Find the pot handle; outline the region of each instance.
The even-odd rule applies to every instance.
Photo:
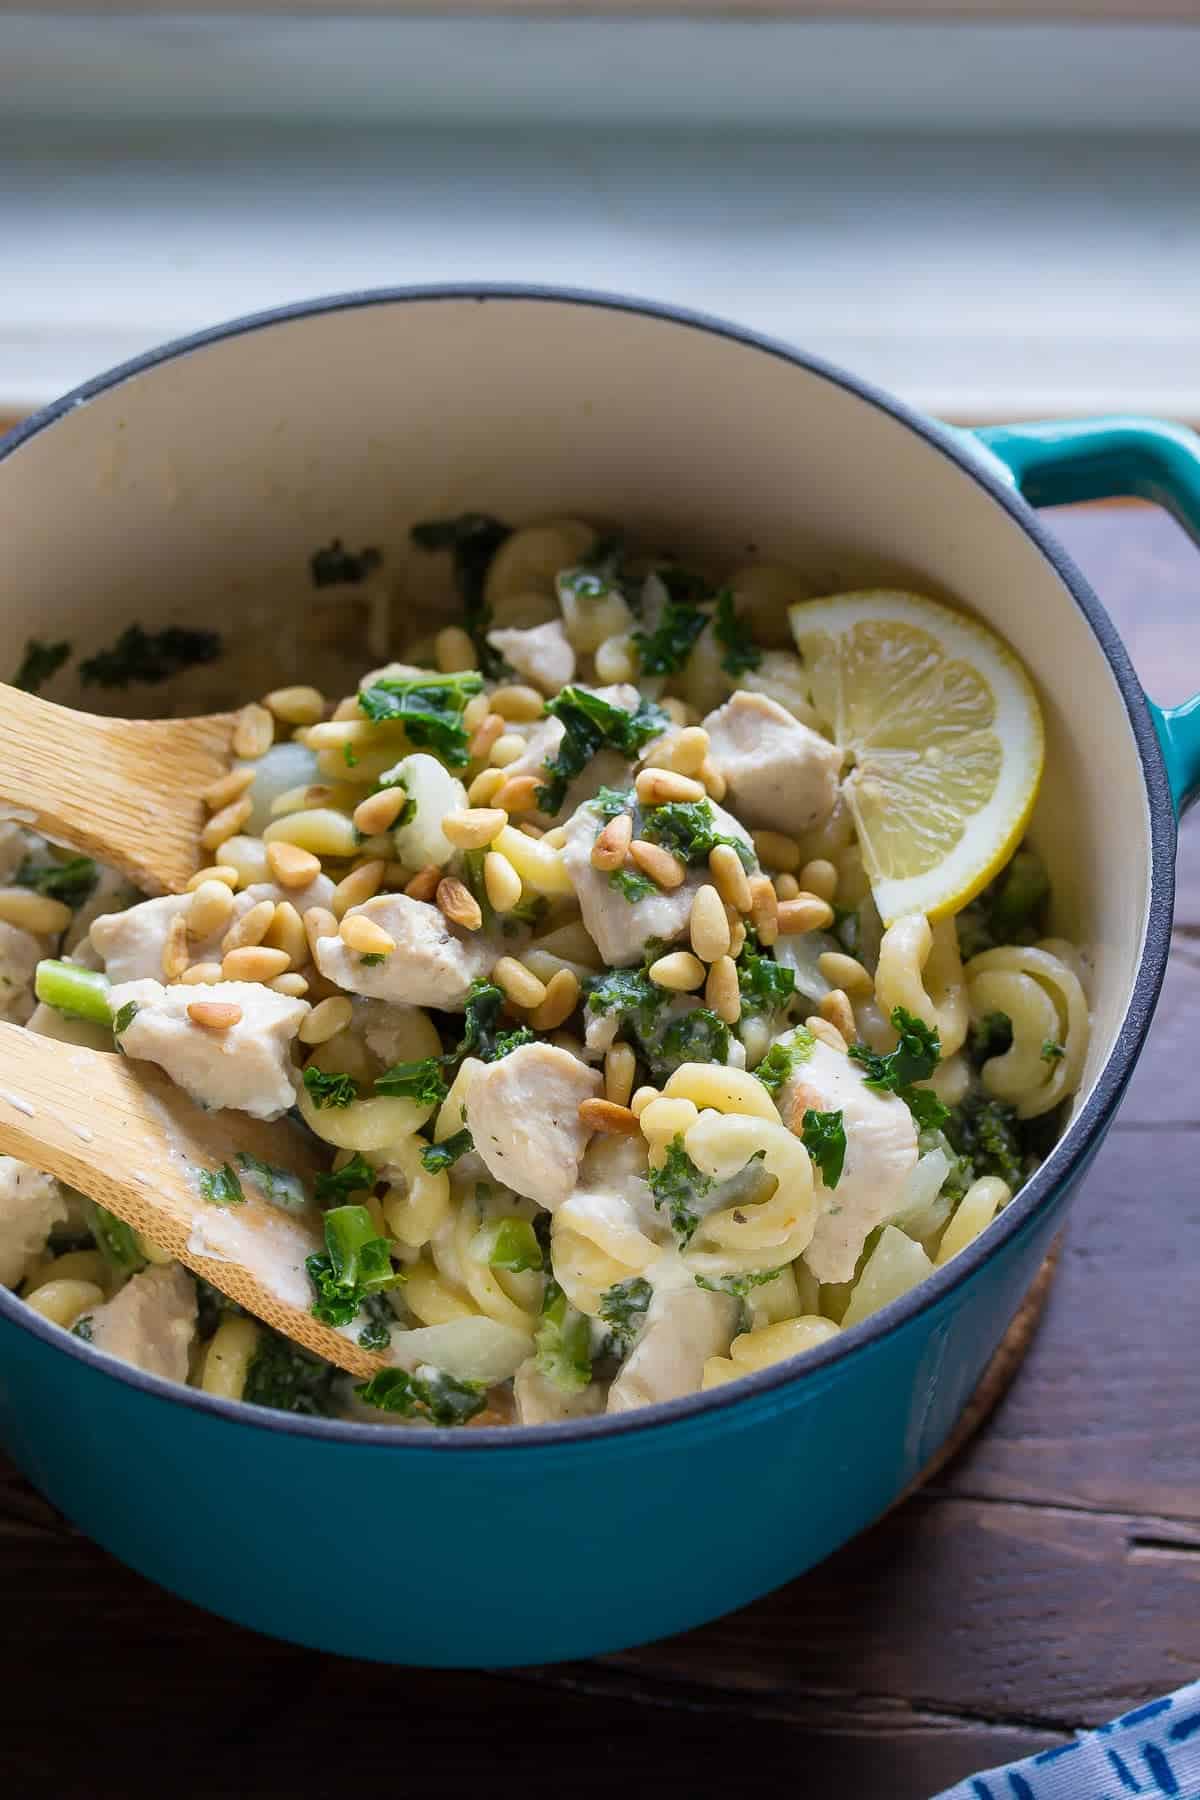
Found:
[[[1035,507],[1126,496],[1148,499],[1168,509],[1194,540],[1200,545],[1200,436],[1185,427],[1153,419],[1117,416],[1085,421],[1050,421],[987,428],[961,434],[978,454],[981,447],[986,458]],[[1199,694],[1180,706],[1164,708],[1148,702],[1162,746],[1174,805],[1180,814],[1200,797],[1200,698]]]

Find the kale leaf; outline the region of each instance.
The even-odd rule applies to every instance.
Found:
[[[386,1368],[377,1372],[367,1383],[355,1386],[355,1394],[366,1404],[406,1418],[421,1419],[441,1428],[464,1425],[486,1408],[486,1384],[459,1380],[430,1365],[420,1365],[414,1373],[398,1368]]]
[[[315,1253],[306,1258],[306,1268],[317,1296],[310,1311],[324,1323],[334,1326],[351,1323],[367,1296],[399,1284],[404,1277],[391,1266],[389,1240],[377,1235],[370,1211],[363,1205],[345,1204],[329,1210],[324,1216],[325,1253]]]
[[[345,548],[340,538],[334,538],[328,546],[316,550],[309,559],[310,575],[313,587],[318,589],[334,585],[360,585],[382,562],[382,555],[378,548],[369,546],[356,553]]]
[[[427,552],[447,551],[452,555],[455,583],[463,609],[465,627],[476,649],[480,668],[488,679],[496,679],[508,671],[503,657],[486,640],[492,624],[492,612],[484,597],[488,568],[497,551],[511,534],[511,528],[494,517],[478,513],[466,513],[448,519],[418,523],[411,528],[410,537],[415,546]]]
[[[375,1091],[386,1096],[411,1098],[424,1105],[439,1105],[448,1092],[448,1085],[441,1072],[448,1058],[431,1056],[421,1060],[394,1064],[382,1072],[374,1081]]]
[[[646,676],[666,675],[678,672],[684,667],[699,637],[708,623],[708,615],[691,604],[671,599],[666,603],[652,632],[637,629],[630,635],[638,651],[642,674]]]
[[[734,849],[746,871],[753,871],[757,865],[753,849],[739,836],[721,833],[718,828],[711,800],[672,802],[646,809],[641,833],[647,840],[662,845],[690,866],[706,863],[713,848],[719,845],[727,845]]]
[[[358,1099],[359,1087],[356,1079],[347,1073],[330,1073],[309,1065],[303,1072],[304,1085],[317,1110],[328,1108],[340,1109],[350,1106]]]
[[[140,1249],[135,1232],[130,1226],[95,1201],[85,1200],[83,1206],[84,1214],[96,1246],[110,1265],[125,1274],[132,1274],[145,1266],[147,1260]]]
[[[609,1328],[609,1344],[613,1353],[622,1357],[628,1354],[641,1331],[653,1293],[652,1285],[643,1277],[637,1276],[616,1284],[607,1290],[600,1299],[599,1317]]]
[[[960,1104],[950,1109],[943,1127],[945,1135],[957,1154],[968,1159],[976,1176],[998,1176],[1015,1192],[1024,1178],[1022,1150],[1018,1132],[1015,1108],[997,1100],[989,1100],[978,1094],[969,1094]]]
[[[396,1323],[396,1315],[383,1293],[374,1293],[367,1296],[360,1309],[366,1316],[367,1322],[357,1334],[357,1343],[367,1350],[382,1351],[390,1346],[393,1327]]]
[[[850,1047],[849,1056],[866,1067],[865,1085],[882,1092],[900,1093],[914,1082],[930,1078],[940,1060],[940,1039],[936,1027],[929,1027],[900,1005],[891,1012],[891,1023],[901,1039],[895,1050],[885,1054],[876,1052],[861,1042]]]
[[[475,670],[445,675],[430,674],[407,681],[383,676],[359,690],[357,698],[360,710],[372,721],[399,720],[410,742],[435,754],[449,768],[465,768],[469,761],[469,735],[462,716],[469,699],[482,691],[482,676]]]
[[[698,1062],[724,1064],[728,1063],[731,1036],[729,1028],[713,1010],[699,1007],[686,1012],[671,1022],[656,1043],[644,1045],[654,1074],[660,1080],[686,1062]]]
[[[11,879],[17,885],[32,889],[76,909],[90,897],[98,880],[98,867],[90,857],[79,855],[62,862],[39,863],[27,857]]]
[[[644,968],[616,968],[585,979],[586,1011],[601,1015],[617,1012],[623,1024],[632,1023],[640,1036],[653,1032],[659,1015],[670,999],[668,991],[651,981]]]
[[[332,1201],[344,1201],[352,1193],[362,1191],[372,1192],[378,1179],[377,1171],[366,1160],[360,1152],[356,1151],[347,1163],[336,1171],[318,1174],[315,1183],[315,1197],[318,1204],[323,1206]]]
[[[477,978],[468,990],[464,1010],[464,1034],[451,1060],[460,1061],[470,1054],[484,1061],[495,1061],[522,1045],[535,1041],[535,1034],[528,1027],[499,1031],[505,996],[497,986],[483,978]]]
[[[824,1187],[835,1190],[841,1178],[847,1146],[842,1110],[820,1111],[809,1108],[803,1114],[802,1140],[813,1161],[819,1168]]]
[[[714,636],[725,652],[721,660],[721,668],[733,678],[758,668],[762,662],[763,652],[754,642],[748,625],[736,616],[732,589],[723,589],[718,593],[714,626]]]
[[[546,704],[546,713],[559,719],[565,730],[558,752],[543,765],[549,780],[537,791],[538,806],[551,815],[560,811],[569,783],[582,773],[594,756],[603,748],[613,748],[632,759],[652,740],[668,728],[670,721],[664,709],[642,697],[634,711],[628,711],[577,685],[567,685]]]
[[[649,1183],[656,1210],[666,1210],[671,1225],[681,1248],[687,1247],[699,1224],[701,1215],[696,1203],[704,1198],[714,1185],[712,1179],[701,1172],[686,1151],[682,1134],[678,1134],[667,1144],[664,1162],[650,1170]]]
[[[781,1041],[774,1043],[753,1071],[757,1079],[774,1095],[787,1082],[797,1065],[811,1055],[815,1041],[813,1034],[803,1027],[797,1027],[790,1035],[787,1044]]]
[[[656,883],[639,871],[623,867],[610,871],[608,879],[610,887],[620,893],[628,903],[635,904],[660,892]]]
[[[268,1164],[249,1152],[239,1151],[236,1158],[239,1168],[251,1178],[266,1200],[286,1211],[301,1211],[308,1203],[307,1191],[300,1177],[288,1170]]]
[[[150,684],[165,681],[191,666],[212,663],[222,654],[222,641],[218,633],[207,630],[170,627],[152,635],[135,623],[124,630],[113,645],[80,662],[80,676],[84,685],[95,684],[105,688],[124,688],[135,682]]]
[[[231,1164],[226,1162],[214,1170],[202,1170],[198,1172],[198,1184],[202,1197],[209,1203],[225,1206],[244,1203],[245,1197],[239,1178]]]
[[[773,1012],[785,1006],[795,992],[795,972],[789,967],[776,961],[772,956],[744,952],[737,962],[737,970],[742,1016]]]
[[[432,1174],[446,1170],[475,1147],[470,1129],[465,1128],[437,1143],[425,1145],[420,1152],[420,1159],[425,1169]]]
[[[591,1336],[589,1319],[570,1305],[563,1290],[552,1277],[545,1284],[541,1317],[534,1339],[536,1367],[541,1374],[565,1392],[579,1392],[591,1381]]]
[[[307,1416],[328,1416],[333,1410],[332,1386],[339,1373],[335,1366],[271,1330],[264,1328],[249,1367],[242,1399],[249,1403]]]
[[[38,693],[44,683],[52,678],[69,658],[72,646],[68,641],[60,641],[52,644],[29,638],[26,643],[21,662],[10,684],[29,693]]]
[[[984,1015],[972,1026],[968,1048],[969,1059],[978,1067],[990,1058],[1004,1054],[1011,1046],[1013,1039],[1012,1021],[1008,1015],[1001,1011],[994,1011]]]
[[[138,1003],[129,1000],[121,1006],[113,1017],[112,1028],[115,1037],[120,1037],[128,1028],[139,1011]]]
[[[750,1292],[777,1279],[784,1271],[784,1265],[775,1268],[721,1277],[714,1281],[699,1275],[695,1276],[696,1285],[708,1291],[725,1293],[744,1300]]]

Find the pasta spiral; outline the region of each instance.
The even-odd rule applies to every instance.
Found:
[[[883,1013],[889,1017],[898,1005],[939,1033],[942,1059],[950,1057],[965,1043],[969,1021],[968,999],[953,919],[941,919],[931,926],[923,914],[913,913],[897,920],[883,932],[875,979],[876,999]]]
[[[1079,978],[1061,957],[1040,946],[1005,946],[978,954],[965,967],[971,1017],[976,1020],[991,1012],[1003,1012],[1011,1020],[1013,1037],[1009,1050],[984,1062],[980,1077],[987,1094],[1015,1105],[1019,1118],[1034,1118],[1052,1109],[1078,1088],[1088,1044],[1090,1025],[1087,1003]]]

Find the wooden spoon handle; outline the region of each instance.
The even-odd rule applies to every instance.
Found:
[[[234,714],[220,714],[181,720],[129,720],[101,717],[64,708],[0,683],[0,808],[46,835],[119,868],[139,887],[151,893],[181,892],[200,864],[199,834],[206,818],[201,793],[230,768]]]
[[[324,1249],[320,1215],[314,1206],[287,1212],[261,1198],[246,1178],[242,1204],[218,1206],[202,1198],[197,1174],[236,1160],[230,1139],[236,1129],[237,1148],[311,1182],[321,1165],[310,1141],[286,1121],[269,1125],[242,1115],[202,1112],[156,1068],[139,1063],[136,1073],[123,1056],[63,1044],[10,1024],[0,1024],[0,1149],[54,1175],[96,1201],[278,1331],[352,1373],[367,1377],[386,1363],[311,1316],[312,1293],[304,1258]]]

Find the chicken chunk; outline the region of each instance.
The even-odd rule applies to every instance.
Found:
[[[565,1049],[539,1042],[522,1046],[479,1070],[469,1088],[465,1114],[476,1148],[493,1178],[551,1210],[568,1198],[576,1184],[579,1165],[591,1133],[578,1116],[581,1101],[601,1094],[602,1077]]]
[[[140,899],[139,893],[119,871],[106,866],[99,866],[96,884],[88,898],[76,911],[63,940],[63,949],[66,954],[73,954],[88,936],[96,920],[111,913],[124,911]]]
[[[488,641],[520,676],[547,695],[556,694],[560,688],[571,682],[575,671],[576,657],[561,620],[554,620],[544,624],[524,629],[500,629],[488,633]]]
[[[319,938],[313,954],[319,971],[345,991],[395,1002],[461,1012],[472,982],[488,974],[498,959],[513,948],[513,940],[500,940],[490,934],[466,931],[451,924],[436,906],[398,893],[381,894],[347,911],[347,919],[361,913],[387,932],[397,946],[380,964],[368,963],[338,936]]]
[[[114,1015],[131,1002],[138,1009],[120,1037],[120,1049],[131,1058],[155,1062],[200,1105],[211,1109],[232,1108],[262,1119],[276,1119],[296,1104],[296,1079],[289,1048],[310,1008],[306,1001],[277,993],[258,982],[220,982],[199,988],[181,984],[164,987],[156,980],[146,979],[115,985],[110,996]],[[240,1021],[222,1031],[192,1022],[187,1009],[196,1002],[234,1004],[241,1009]]]
[[[601,787],[627,788],[632,780],[632,766],[618,751],[602,748],[589,762],[581,774],[568,785],[563,806],[553,818],[565,819],[587,800],[595,797]],[[546,761],[555,756],[561,746],[565,732],[561,721],[551,716],[532,723],[526,733],[525,753],[505,768],[506,778],[527,774],[542,775]],[[630,684],[624,683],[588,689],[611,704],[631,712],[637,709],[640,698],[638,690]],[[549,815],[538,814],[545,823]]]
[[[22,928],[0,921],[0,1020],[21,1024],[28,1020],[35,1007],[34,976],[37,964],[44,952],[38,938]]]
[[[87,1316],[89,1341],[96,1347],[148,1373],[181,1383],[187,1380],[190,1348],[196,1330],[197,1308],[195,1282],[183,1266],[175,1263],[149,1268],[131,1278],[111,1300]]]
[[[704,1364],[708,1357],[727,1354],[738,1324],[739,1303],[729,1295],[699,1288],[690,1283],[656,1288],[641,1336],[610,1387],[607,1409],[611,1414],[697,1392],[701,1386]]]
[[[0,1155],[0,1286],[14,1288],[21,1280],[31,1260],[44,1249],[54,1225],[68,1218],[68,1204],[57,1180],[7,1155]]]
[[[728,799],[747,824],[794,835],[810,829],[830,815],[837,795],[842,752],[766,695],[740,690],[702,721],[709,735],[709,758],[728,784]]]
[[[908,1107],[900,1097],[866,1087],[863,1068],[844,1054],[817,1040],[776,1095],[783,1122],[800,1135],[805,1110],[841,1111],[846,1141],[845,1163],[836,1190],[831,1193],[818,1183],[818,1195],[822,1202],[814,1235],[804,1255],[809,1268],[822,1283],[851,1280],[868,1234],[897,1211],[908,1178],[918,1159],[916,1127]]]
[[[162,977],[162,956],[175,917],[190,908],[192,895],[182,894],[150,899],[120,911],[108,912],[93,920],[89,937],[113,983]],[[328,877],[321,875],[302,890],[288,890],[271,882],[255,883],[234,896],[232,921],[241,917],[259,902],[287,900],[302,914],[310,906],[328,907],[334,886]],[[222,961],[221,944],[228,926],[223,928],[203,940],[188,940],[192,962]]]

